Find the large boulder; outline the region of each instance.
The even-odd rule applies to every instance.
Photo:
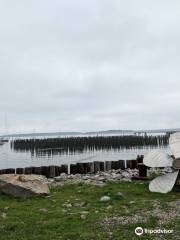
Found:
[[[43,176],[37,175],[26,175],[6,174],[2,174],[4,175],[0,175],[0,192],[9,195],[22,198],[26,198],[36,196],[40,196],[47,195],[51,192],[49,192],[49,188],[46,180]]]

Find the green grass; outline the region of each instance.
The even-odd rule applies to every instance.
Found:
[[[172,192],[168,194],[149,193],[147,183],[140,184],[138,183],[123,183],[110,183],[104,187],[98,187],[87,185],[77,184],[71,185],[71,184],[52,189],[50,197],[29,199],[25,200],[13,198],[3,195],[0,196],[0,240],[48,240],[55,240],[59,239],[68,240],[82,240],[116,239],[120,240],[143,239],[159,239],[157,235],[145,235],[138,238],[134,232],[135,227],[140,226],[148,228],[158,228],[157,219],[151,216],[147,216],[147,223],[140,223],[123,225],[121,224],[116,224],[108,226],[101,224],[106,217],[121,216],[130,216],[138,212],[150,210],[153,208],[153,203],[157,201],[162,205],[162,210],[167,211],[167,202],[171,202],[179,199],[179,193]],[[163,226],[174,230],[175,234],[164,235],[162,239],[175,239],[180,233],[180,221],[176,219]],[[104,195],[109,195],[111,198],[110,202],[103,203],[98,200]],[[88,211],[87,219],[81,219],[80,214],[81,211]],[[68,208],[62,204],[71,203],[72,207]],[[82,207],[76,205],[83,202],[87,203]],[[123,197],[117,196],[117,192],[121,192]],[[108,232],[113,232],[111,238]],[[6,217],[3,217],[3,213],[6,213]],[[130,203],[130,201],[135,201],[135,203]],[[45,209],[44,211],[39,209]],[[113,207],[108,207],[110,205]]]

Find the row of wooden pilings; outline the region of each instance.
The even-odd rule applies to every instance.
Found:
[[[75,137],[63,137],[36,139],[16,139],[11,141],[11,148],[17,151],[35,151],[47,150],[52,151],[49,149],[59,149],[59,152],[67,151],[72,152],[88,150],[99,150],[106,149],[104,150],[119,149],[128,149],[136,147],[153,146],[163,145],[167,145],[169,137],[168,135],[156,136],[149,136],[123,135],[121,136],[97,136]]]
[[[34,174],[43,175],[47,177],[48,178],[52,178],[58,176],[62,173],[71,174],[85,174],[96,173],[100,171],[107,171],[112,169],[116,170],[120,169],[124,170],[124,169],[128,168],[132,169],[139,168],[139,175],[146,177],[147,168],[143,165],[143,155],[139,156],[138,156],[136,160],[126,160],[113,161],[99,162],[99,161],[83,163],[70,164],[68,168],[68,165],[54,166],[55,165],[49,166],[34,167],[16,168],[0,169],[0,174]]]

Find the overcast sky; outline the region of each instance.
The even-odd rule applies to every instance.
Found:
[[[0,133],[4,133],[6,125],[9,132],[85,131],[115,129],[151,129],[180,127],[180,1],[152,0],[147,1],[137,0],[52,0],[0,0]]]

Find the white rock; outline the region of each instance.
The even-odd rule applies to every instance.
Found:
[[[3,212],[2,215],[1,213],[2,218],[6,218],[7,216],[7,214]]]
[[[81,177],[83,178],[81,179],[85,180],[89,180],[89,176],[85,176],[87,175]]]
[[[87,211],[81,211],[80,214],[82,215],[86,215],[90,213]]]
[[[120,197],[123,197],[123,194],[121,192],[117,192],[117,194],[116,195]]]
[[[85,215],[81,214],[80,217],[83,221],[84,220],[87,218],[87,215]]]
[[[39,211],[43,212],[47,212],[49,211],[45,208],[41,208],[43,209],[39,209]]]
[[[66,204],[67,209],[68,208],[71,208],[72,206],[72,204],[70,203],[68,204]]]
[[[102,196],[100,199],[101,202],[106,202],[110,201],[110,197],[108,196]]]
[[[110,204],[107,208],[107,210],[111,210],[113,208]]]
[[[122,177],[127,178],[129,178],[130,177],[128,172],[122,172]]]

